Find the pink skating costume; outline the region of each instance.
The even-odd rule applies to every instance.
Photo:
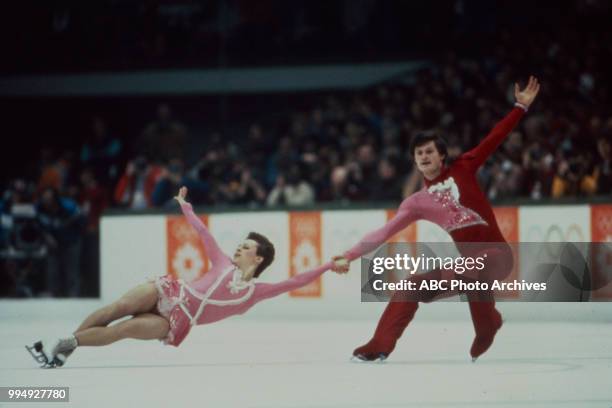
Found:
[[[158,312],[169,321],[170,330],[163,342],[169,345],[178,346],[185,338],[193,325],[212,323],[234,315],[243,314],[258,302],[307,285],[333,266],[330,262],[281,282],[273,284],[256,282],[255,278],[247,282],[241,281],[241,272],[228,256],[224,254],[207,228],[194,213],[191,205],[187,203],[180,206],[190,225],[195,228],[204,244],[213,267],[203,277],[188,283],[165,275],[154,280],[159,293]]]
[[[432,180],[425,179],[425,188],[405,199],[401,204],[395,217],[382,227],[369,233],[358,243],[345,253],[346,259],[353,260],[373,250],[414,221],[421,219],[433,222],[449,233],[461,254],[465,256],[478,256],[484,252],[488,255],[484,270],[476,276],[468,274],[458,275],[450,270],[444,278],[479,279],[483,280],[502,279],[510,273],[513,265],[512,251],[505,241],[495,219],[494,212],[485,195],[478,186],[476,172],[521,119],[526,109],[519,105],[506,115],[476,147],[460,156],[449,166],[443,167],[439,176]],[[396,343],[412,320],[418,308],[419,302],[427,302],[454,294],[450,291],[396,291],[379,320],[373,337],[368,343],[355,349],[352,354],[362,360],[384,359],[394,350]],[[492,345],[495,335],[502,325],[501,315],[495,308],[495,302],[491,291],[466,293],[476,336],[470,350],[471,358],[478,358]],[[445,273],[440,270],[433,270],[422,274],[413,275],[411,281],[437,280]]]

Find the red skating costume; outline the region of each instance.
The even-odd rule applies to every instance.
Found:
[[[383,227],[368,234],[356,245],[344,254],[348,260],[353,260],[379,246],[399,231],[418,219],[424,219],[434,222],[447,231],[455,242],[462,255],[474,255],[462,252],[461,243],[503,243],[491,249],[489,253],[485,279],[502,279],[509,274],[512,267],[512,256],[496,222],[492,208],[485,195],[478,186],[476,175],[478,169],[494,151],[516,125],[526,110],[518,105],[501,121],[497,124],[480,144],[473,149],[463,154],[447,167],[443,167],[439,176],[432,180],[425,179],[425,188],[409,197],[402,202],[395,217]],[[434,299],[402,300],[394,296],[381,316],[373,338],[366,344],[356,349],[353,354],[363,360],[385,359],[394,349],[397,341],[415,314],[418,307],[418,301],[430,301]],[[492,299],[485,301],[477,301],[475,296],[468,293],[470,311],[476,335],[470,351],[471,356],[475,359],[484,353],[491,345],[496,333],[502,325],[502,319]],[[415,275],[414,280],[430,279],[440,275],[438,271],[421,275]]]

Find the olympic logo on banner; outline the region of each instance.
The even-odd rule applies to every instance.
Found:
[[[196,279],[205,266],[201,254],[195,246],[188,242],[186,242],[177,249],[172,260],[171,260],[173,269],[180,278],[188,282]]]
[[[295,253],[292,259],[292,265],[295,270],[299,273],[312,269],[316,267],[319,261],[319,259],[316,248],[312,242],[308,239],[304,239],[296,248]]]
[[[586,239],[583,231],[581,227],[574,223],[565,228],[563,228],[558,225],[549,225],[545,232],[541,225],[531,225],[528,230],[526,242],[586,242],[591,240]]]
[[[320,263],[321,255],[321,217],[319,212],[289,212],[289,252],[290,268],[289,272],[290,276],[294,276],[315,267]],[[304,287],[290,291],[289,295],[293,297],[320,297],[322,293],[322,282],[320,277]]]
[[[305,239],[309,237],[314,236],[319,233],[316,224],[311,222],[302,222],[300,223],[296,223],[294,231],[297,237],[301,239]]]
[[[175,238],[182,242],[192,240],[197,238],[197,234],[193,228],[189,225],[185,223],[174,223],[171,227],[171,232]]]
[[[187,281],[191,281],[198,278],[208,271],[208,257],[206,253],[206,249],[201,242],[197,233],[194,229],[183,217],[177,216],[168,216],[166,220],[167,250],[167,274]],[[200,217],[205,224],[207,223],[207,217]]]
[[[547,243],[580,242],[589,242],[590,240],[586,239],[582,229],[579,225],[574,223],[564,228],[556,224],[550,225],[545,229],[540,225],[531,225],[528,230],[526,242]],[[527,245],[530,258],[534,256],[536,250],[542,251],[545,247],[547,254],[547,259],[556,259],[560,256],[563,249],[563,245]]]

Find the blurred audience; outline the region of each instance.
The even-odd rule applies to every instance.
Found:
[[[277,181],[274,187],[270,192],[267,198],[266,202],[268,206],[282,205],[293,206],[303,206],[315,204],[315,191],[313,187],[308,181],[303,178],[299,166],[293,165],[289,170],[287,175],[281,174],[277,175]]]
[[[164,103],[157,106],[157,118],[145,127],[140,138],[133,149],[144,155],[155,164],[168,163],[169,160],[184,157],[186,153],[187,137],[187,129],[184,124],[174,119],[172,112],[168,104]]]
[[[60,196],[58,190],[51,188],[46,188],[41,194],[36,206],[37,208],[38,220],[43,229],[48,251],[46,260],[47,266],[46,272],[47,284],[47,289],[52,296],[66,296],[75,297],[80,295],[81,276],[80,263],[82,241],[83,217],[79,207],[76,202],[68,198]]]
[[[92,118],[91,127],[91,132],[86,138],[80,150],[80,160],[82,165],[91,169],[96,172],[96,176],[100,178],[104,184],[111,182],[116,182],[119,176],[119,169],[123,145],[120,139],[109,134],[105,120],[97,116]]]
[[[612,124],[609,120],[609,125],[608,137],[599,137],[597,144],[597,149],[598,155],[592,177],[595,186],[593,190],[596,194],[608,195],[612,193],[612,156],[611,151],[612,129]]]

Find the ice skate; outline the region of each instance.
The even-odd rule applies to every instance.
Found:
[[[37,363],[41,364],[40,368],[54,368],[58,365],[52,352],[51,353],[52,348],[45,346],[45,344],[50,344],[50,342],[37,341],[31,346],[25,346],[28,351]],[[63,364],[60,360],[60,365]]]
[[[66,338],[61,338],[55,341],[39,341],[30,346],[25,347],[35,360],[37,362],[41,364],[41,368],[53,368],[60,367],[64,365],[68,356],[73,352],[77,345],[75,336],[73,336]]]
[[[394,348],[394,341],[392,346],[386,345],[386,346],[377,341],[377,339],[371,339],[368,343],[355,349],[352,354],[351,361],[356,362],[382,362],[386,360]]]
[[[470,350],[470,354],[472,358],[472,362],[476,362],[476,360],[490,348],[494,341],[495,336],[504,323],[501,314],[495,308],[493,303],[472,302],[470,305],[476,335],[474,339]]]
[[[399,338],[412,319],[418,307],[418,302],[394,301],[390,301],[387,306],[380,319],[373,337],[369,342],[355,349],[351,360],[355,362],[384,362],[393,351]]]
[[[54,365],[60,367],[64,365],[67,359],[73,352],[76,348],[78,343],[74,335],[69,337],[63,338],[58,339],[53,345],[52,351],[53,361]]]
[[[388,353],[382,353],[364,354],[355,354],[350,358],[351,362],[358,363],[383,363],[388,357]]]

